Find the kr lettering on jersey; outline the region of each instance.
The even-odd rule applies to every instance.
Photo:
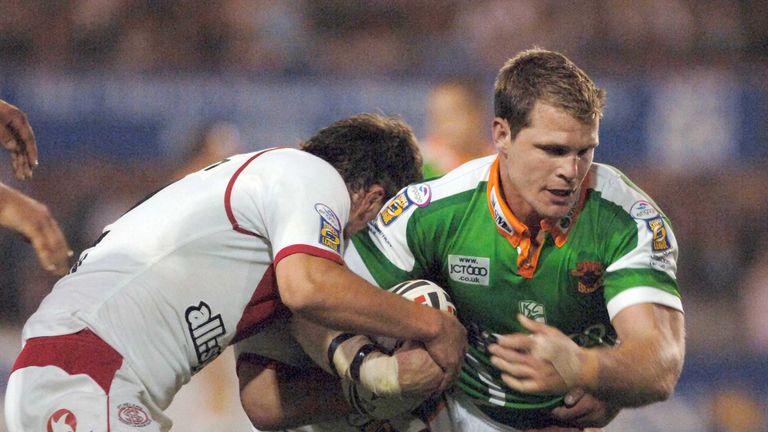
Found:
[[[208,363],[214,359],[222,352],[222,348],[218,341],[218,337],[223,336],[226,332],[224,324],[220,314],[212,316],[211,309],[207,303],[201,301],[197,306],[189,306],[186,310],[185,315],[188,328],[195,350],[198,362],[198,365],[193,368],[193,373],[195,373],[204,367]]]

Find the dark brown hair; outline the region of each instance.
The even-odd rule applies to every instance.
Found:
[[[408,184],[422,180],[422,159],[414,132],[405,122],[398,118],[365,113],[337,121],[317,133],[301,145],[300,148],[323,159],[333,165],[343,178],[350,192],[366,189],[373,185],[377,184],[383,187],[387,197],[394,196],[396,192]]]

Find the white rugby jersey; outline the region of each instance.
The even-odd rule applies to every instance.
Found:
[[[274,272],[275,264],[292,253],[307,253],[341,263],[344,244],[342,233],[350,212],[350,198],[343,179],[331,165],[319,158],[300,150],[283,148],[233,156],[190,175],[160,190],[107,227],[95,245],[84,251],[70,273],[59,281],[24,327],[22,339],[72,333],[88,327],[119,352],[141,380],[158,406],[164,409],[178,390],[196,372],[213,359],[228,345],[257,331],[280,305]]]

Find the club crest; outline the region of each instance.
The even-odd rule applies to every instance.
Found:
[[[602,263],[595,261],[583,261],[577,263],[576,269],[574,269],[569,273],[577,279],[578,284],[577,289],[579,293],[586,294],[590,294],[600,289],[603,285],[603,279],[604,269]]]

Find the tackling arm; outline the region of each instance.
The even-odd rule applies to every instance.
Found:
[[[363,346],[371,344],[370,338],[358,334],[347,338],[340,332],[323,327],[304,319],[294,317],[292,320],[294,337],[313,361],[327,372],[339,375],[342,379],[353,380],[353,375],[368,390],[379,396],[399,396],[406,394],[426,396],[438,390],[443,373],[425,350],[414,344],[407,343],[390,356],[377,351],[365,356],[355,372],[351,371],[355,356]],[[334,348],[328,348],[334,343]]]
[[[377,288],[344,267],[326,259],[300,253],[284,257],[276,266],[276,277],[282,300],[295,314],[329,327],[360,333],[387,336],[423,342],[426,349],[434,360],[445,372],[440,388],[446,389],[459,373],[466,345],[466,331],[456,318],[448,313],[425,307],[383,290]]]

